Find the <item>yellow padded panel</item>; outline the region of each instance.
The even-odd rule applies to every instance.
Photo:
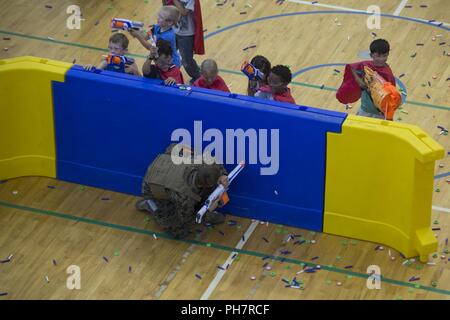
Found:
[[[63,82],[67,71],[71,68],[73,64],[34,57],[20,57],[11,59],[0,60],[0,179],[8,179],[21,176],[41,176],[56,177],[54,124],[53,115],[52,86],[52,81]]]
[[[385,244],[399,251],[407,257],[420,256],[420,261],[426,261],[429,254],[437,250],[437,241],[431,231],[431,219],[434,165],[436,160],[443,158],[445,150],[418,127],[400,123],[349,115],[342,125],[342,133],[328,133],[327,142],[327,155],[324,220],[323,232]]]

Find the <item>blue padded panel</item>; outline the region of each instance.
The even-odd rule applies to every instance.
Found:
[[[63,180],[136,195],[140,195],[142,179],[148,166],[159,153],[163,152],[170,142],[173,129],[185,128],[190,131],[194,140],[194,120],[202,121],[203,132],[210,128],[217,128],[225,135],[226,129],[279,129],[279,172],[275,175],[260,176],[261,164],[249,164],[236,179],[229,192],[231,201],[223,210],[232,214],[319,231],[322,231],[325,182],[326,140],[327,132],[339,132],[347,114],[313,108],[263,100],[244,96],[197,88],[188,91],[173,87],[164,87],[159,80],[144,79],[122,74],[104,71],[99,74],[85,71],[76,65],[67,73],[65,83],[53,82],[57,160],[57,177]],[[236,165],[225,165],[229,171]]]

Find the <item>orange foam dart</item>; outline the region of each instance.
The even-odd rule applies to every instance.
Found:
[[[255,73],[255,72],[251,64],[248,63],[248,61],[244,61],[241,67],[241,70],[245,72],[247,74],[251,74]]]
[[[114,27],[117,28],[123,28],[125,25],[123,22],[119,21],[114,21]]]
[[[370,91],[372,99],[375,105],[385,116],[386,120],[392,120],[395,112],[401,104],[401,95],[397,88],[378,74],[377,72],[366,66],[364,66],[365,74],[365,79]]]
[[[229,201],[230,200],[228,195],[227,192],[224,192],[221,198],[222,205],[224,205],[228,203]]]
[[[119,56],[110,54],[106,56],[106,55],[103,56],[108,64],[119,65],[124,61],[122,60],[121,56]]]
[[[121,64],[121,60],[120,57],[116,56],[112,57],[112,63],[115,64]]]

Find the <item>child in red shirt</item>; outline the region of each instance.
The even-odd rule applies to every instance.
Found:
[[[255,97],[282,102],[296,104],[294,99],[291,94],[290,89],[286,86],[292,81],[292,75],[288,66],[278,65],[271,69],[268,78],[268,85],[263,86],[256,92]]]
[[[144,64],[142,69],[144,77],[164,80],[165,85],[183,84],[184,80],[181,72],[179,68],[175,66],[172,62],[172,49],[169,42],[161,39],[157,43],[158,54],[156,57],[152,52],[149,57]]]
[[[201,77],[196,80],[193,85],[199,87],[210,89],[218,90],[226,92],[231,92],[227,86],[222,78],[218,74],[218,68],[217,64],[214,60],[210,59],[205,59],[201,65]]]
[[[364,65],[375,71],[388,82],[395,86],[396,83],[394,75],[390,67],[386,62],[389,56],[390,46],[386,40],[382,39],[376,39],[370,45],[370,55],[372,60],[355,63],[346,65],[343,81],[336,94],[336,98],[342,103],[346,104],[355,102],[361,98],[361,106],[357,114],[363,116],[384,119],[385,117],[381,111],[377,108],[373,102],[369,91],[367,85],[364,80]],[[386,119],[388,120],[392,120],[392,116]]]

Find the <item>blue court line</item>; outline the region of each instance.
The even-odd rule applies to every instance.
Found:
[[[309,71],[312,70],[324,67],[340,66],[344,66],[347,64],[343,63],[329,63],[327,64],[321,64],[304,68],[294,73],[293,73],[292,77],[294,78],[301,74]]]
[[[447,173],[443,173],[435,176],[434,178],[435,180],[440,179],[445,177],[450,176],[450,172],[445,172]]]
[[[331,10],[325,10],[323,11],[315,11],[299,12],[287,13],[269,16],[259,18],[241,22],[222,28],[216,31],[210,33],[205,36],[205,40],[220,33],[236,28],[240,26],[268,20],[301,15],[320,14],[344,14],[367,15],[373,15],[372,13],[362,12],[347,11]],[[450,28],[443,25],[441,26],[425,21],[420,20],[413,18],[401,16],[396,16],[391,14],[381,13],[380,16],[390,18],[404,20],[414,22],[441,29],[446,31],[450,31]]]
[[[330,63],[326,64],[321,64],[304,68],[294,73],[293,72],[292,78],[294,78],[299,75],[308,71],[324,67],[326,67],[345,66],[347,64],[343,63]],[[401,89],[402,103],[403,105],[406,101],[407,91],[406,87],[402,81],[398,78],[395,78],[397,83]]]

